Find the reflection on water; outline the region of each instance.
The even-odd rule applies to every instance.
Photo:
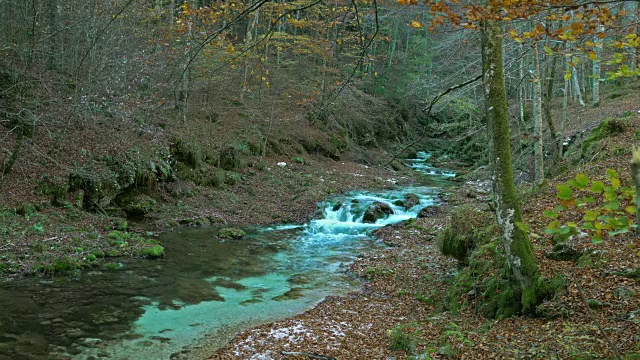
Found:
[[[432,187],[414,187],[394,191],[378,192],[356,192],[334,198],[322,204],[323,217],[303,225],[287,225],[245,229],[250,236],[242,240],[222,241],[216,238],[216,228],[188,229],[162,235],[167,250],[165,258],[154,261],[121,259],[122,266],[119,270],[93,269],[53,278],[26,278],[0,284],[0,359],[54,359],[58,358],[165,359],[207,334],[231,327],[238,330],[260,323],[291,316],[310,308],[327,295],[350,290],[358,283],[344,272],[345,265],[366,249],[382,245],[368,235],[371,230],[417,216],[420,209],[436,202],[437,189]],[[371,223],[362,223],[363,214],[375,202],[387,203],[394,213]],[[412,161],[418,171],[431,171],[426,162],[428,155]],[[410,193],[418,195],[419,203],[404,208],[403,202]]]

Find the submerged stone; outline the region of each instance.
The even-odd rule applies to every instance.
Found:
[[[224,279],[218,279],[212,284],[215,286],[231,289],[238,290],[243,290],[247,289],[247,287],[239,283]]]
[[[272,298],[272,300],[278,301],[282,301],[296,299],[300,298],[304,296],[303,292],[304,290],[303,288],[295,287],[286,292],[282,295],[278,296]]]
[[[308,275],[302,274],[296,274],[292,276],[287,280],[287,281],[292,284],[297,285],[305,285],[310,283],[311,281]]]
[[[237,229],[228,227],[230,228],[224,228],[220,229],[218,233],[218,237],[222,239],[229,239],[236,240],[244,238],[246,234],[243,230]]]
[[[255,298],[253,299],[251,299],[243,301],[239,304],[245,306],[258,303],[262,303],[263,301],[263,300]]]

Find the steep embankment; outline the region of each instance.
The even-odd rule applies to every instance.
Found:
[[[91,102],[69,110],[54,102],[46,115],[30,128],[31,132],[24,140],[13,168],[0,179],[3,191],[0,200],[0,274],[56,272],[94,264],[101,256],[158,256],[156,242],[149,232],[176,227],[228,223],[264,224],[268,223],[299,222],[311,216],[317,202],[327,195],[356,188],[385,187],[394,175],[385,170],[367,166],[386,158],[380,147],[398,141],[410,134],[412,121],[401,120],[397,110],[392,105],[354,89],[346,89],[344,98],[335,101],[322,119],[309,115],[311,110],[291,99],[274,100],[273,108],[259,108],[257,104],[218,99],[222,111],[208,115],[194,110],[185,120],[183,111],[123,103],[96,110]],[[122,237],[129,237],[128,231],[141,233],[130,246],[122,247]],[[13,149],[17,138],[7,135],[3,147]]]

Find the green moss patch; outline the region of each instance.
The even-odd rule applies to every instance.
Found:
[[[243,230],[234,228],[227,227],[229,228],[223,228],[218,231],[218,237],[222,239],[229,239],[236,240],[244,238],[247,234]]]

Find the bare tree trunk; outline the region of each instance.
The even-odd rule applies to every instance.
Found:
[[[578,73],[575,66],[572,66],[571,69],[573,81],[573,88],[574,90],[580,106],[586,106],[583,99],[580,86],[578,77]]]
[[[545,78],[546,84],[546,89],[543,100],[544,116],[549,129],[552,145],[552,150],[554,161],[558,162],[561,157],[562,136],[558,140],[558,135],[551,114],[551,104],[556,73],[557,57],[555,54],[560,47],[556,46],[553,52],[554,52],[550,67],[548,65]]]
[[[50,47],[49,52],[48,67],[52,70],[57,71],[61,70],[62,45],[61,22],[61,13],[62,9],[58,0],[49,0],[48,4]]]
[[[535,76],[534,89],[533,118],[534,116],[534,149],[535,171],[535,182],[538,186],[544,182],[544,161],[542,127],[542,81],[539,62],[538,42],[533,42],[533,55]]]
[[[592,87],[593,105],[597,107],[600,101],[599,94],[599,90],[601,73],[600,62],[601,50],[602,42],[598,35],[600,34],[604,34],[604,26],[599,25],[596,35],[594,35],[594,41],[596,54],[596,58],[593,62],[593,78]]]
[[[559,153],[561,158],[564,154],[563,153],[563,145],[565,135],[566,119],[566,115],[570,88],[570,84],[569,79],[567,74],[570,74],[569,56],[565,54],[565,65],[564,88],[562,113],[561,127],[560,138]]]
[[[482,48],[483,82],[490,141],[490,147],[493,176],[494,198],[497,219],[508,263],[516,282],[522,291],[522,297],[521,301],[524,312],[531,312],[538,301],[535,286],[539,278],[538,267],[533,251],[532,245],[525,232],[518,224],[522,222],[522,216],[514,182],[512,164],[507,100],[504,79],[502,52],[502,29],[500,23],[489,20],[485,23],[482,33]]]
[[[247,26],[245,41],[244,51],[248,51],[253,41],[253,31],[257,24],[259,17],[259,10],[254,11],[254,16]],[[250,74],[249,67],[249,57],[245,53],[244,68],[244,78],[241,90],[240,101],[242,101],[245,93],[247,89]],[[251,1],[249,5],[251,6]]]
[[[395,49],[397,45],[397,42],[399,34],[398,26],[397,21],[394,20],[393,25],[394,26],[392,34],[392,41],[390,46],[390,50],[387,68],[391,68],[393,61],[393,60],[395,53]]]
[[[525,86],[527,85],[521,83],[521,85],[519,88],[519,101],[520,121],[523,126],[525,123],[525,109],[526,99]],[[519,76],[520,82],[523,82],[525,78],[524,71],[525,62],[524,59],[524,46],[521,42],[520,47],[522,56],[520,58]]]

